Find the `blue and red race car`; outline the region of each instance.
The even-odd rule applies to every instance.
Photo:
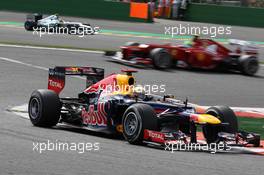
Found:
[[[40,89],[33,92],[30,98],[28,108],[30,119],[34,126],[47,127],[51,127],[61,123],[72,125],[80,128],[119,135],[123,135],[126,140],[132,144],[142,144],[146,143],[164,146],[169,143],[197,143],[197,126],[201,126],[206,142],[203,144],[209,144],[213,143],[217,144],[222,143],[229,145],[245,146],[252,145],[256,147],[260,146],[260,136],[254,133],[240,132],[236,116],[232,110],[226,106],[219,106],[211,107],[203,114],[197,113],[192,105],[187,101],[181,101],[173,98],[169,95],[159,96],[144,93],[144,90],[137,86],[133,74],[137,71],[131,70],[123,70],[123,74],[114,74],[104,77],[104,69],[91,67],[56,67],[49,70],[48,89]],[[87,84],[85,90],[79,93],[77,98],[60,98],[59,95],[65,85],[65,76],[85,76]]]

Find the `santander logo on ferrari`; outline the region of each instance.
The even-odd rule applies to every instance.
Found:
[[[81,115],[83,119],[83,123],[86,124],[96,126],[107,126],[106,112],[105,111],[104,107],[105,103],[98,103],[97,108],[97,110],[94,109],[94,105],[90,105],[88,111],[84,108],[83,107]]]

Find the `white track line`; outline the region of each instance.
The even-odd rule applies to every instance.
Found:
[[[9,62],[18,64],[23,65],[25,66],[34,68],[42,70],[47,71],[50,69],[45,67],[44,67],[36,65],[35,65],[28,63],[22,62],[17,60],[4,57],[0,57],[0,61],[1,60]],[[86,78],[79,76],[69,76],[71,77],[81,79],[86,79]]]
[[[22,105],[13,107],[9,109],[6,110],[13,113],[14,113],[14,114],[19,116],[23,118],[29,119],[28,110],[28,104],[24,104]]]
[[[48,68],[44,67],[31,64],[22,62],[17,60],[12,59],[4,57],[0,57],[0,60],[4,60],[5,61],[14,63],[23,65],[29,67],[35,68],[47,71],[50,70]]]
[[[64,48],[48,47],[36,46],[24,45],[20,45],[4,44],[0,44],[0,47],[5,47],[20,48],[34,49],[41,50],[48,50],[63,51],[76,52],[89,53],[102,54],[105,52],[101,51],[88,50],[76,49],[70,49]]]

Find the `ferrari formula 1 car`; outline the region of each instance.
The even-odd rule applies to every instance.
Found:
[[[160,96],[147,94],[141,89],[135,85],[134,70],[123,70],[124,74],[114,74],[104,77],[104,69],[91,67],[56,67],[49,70],[48,89],[35,90],[32,94],[29,101],[28,110],[30,119],[33,125],[43,127],[52,127],[59,123],[67,124],[73,126],[90,130],[115,134],[122,134],[127,141],[132,144],[143,144],[143,143],[164,145],[173,142],[193,143],[197,143],[196,128],[198,125],[202,127],[202,130],[207,143],[226,143],[232,145],[246,146],[250,144],[257,147],[260,145],[260,136],[257,134],[238,131],[238,126],[237,119],[233,111],[229,107],[221,106],[211,107],[203,114],[196,113],[194,107],[186,100],[184,102],[173,98],[169,95]],[[65,85],[65,76],[85,76],[87,86],[84,91],[78,94],[78,98],[60,98],[59,95]]]
[[[63,32],[71,34],[96,34],[99,32],[99,28],[97,27],[93,27],[89,24],[85,24],[78,22],[71,22],[65,21],[58,16],[57,14],[49,16],[45,18],[43,18],[43,15],[39,14],[29,14],[31,15],[27,15],[27,18],[24,24],[25,29],[29,31],[38,30],[46,30],[55,32],[55,31],[59,32]]]
[[[115,52],[109,51],[105,52],[105,56],[107,56],[116,61],[136,65],[153,65],[159,69],[166,69],[171,67],[175,65],[178,67],[192,68],[213,69],[218,68],[228,70],[236,70],[241,72],[247,75],[253,75],[257,72],[259,67],[257,47],[253,45],[248,42],[239,40],[231,40],[230,44],[236,47],[235,52],[214,41],[209,39],[201,39],[199,38],[191,45],[151,44],[141,44],[133,42],[129,42],[124,46],[121,47],[121,52]]]

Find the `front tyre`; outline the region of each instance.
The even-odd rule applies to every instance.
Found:
[[[213,143],[217,142],[218,134],[220,132],[225,132],[234,134],[238,132],[238,123],[237,118],[233,111],[233,110],[226,106],[214,106],[216,107],[211,107],[205,111],[207,112],[205,113],[212,115],[216,117],[223,123],[227,123],[230,125],[222,126],[207,125],[203,127],[203,133],[206,139],[207,143]]]
[[[150,54],[150,58],[152,59],[154,67],[158,69],[166,69],[171,68],[173,63],[172,60],[170,53],[165,49],[161,48],[156,48],[152,50],[151,50]]]
[[[144,130],[147,129],[157,131],[158,129],[158,120],[155,112],[153,108],[150,106],[146,104],[133,104],[132,106],[128,107],[123,116],[122,124],[123,126],[123,135],[126,140],[131,144],[142,144],[144,134]]]
[[[61,107],[60,101],[58,95],[53,91],[45,89],[41,89],[33,92],[30,98],[28,108],[29,117],[33,125],[43,127],[50,127],[55,126],[58,122],[60,117]]]

